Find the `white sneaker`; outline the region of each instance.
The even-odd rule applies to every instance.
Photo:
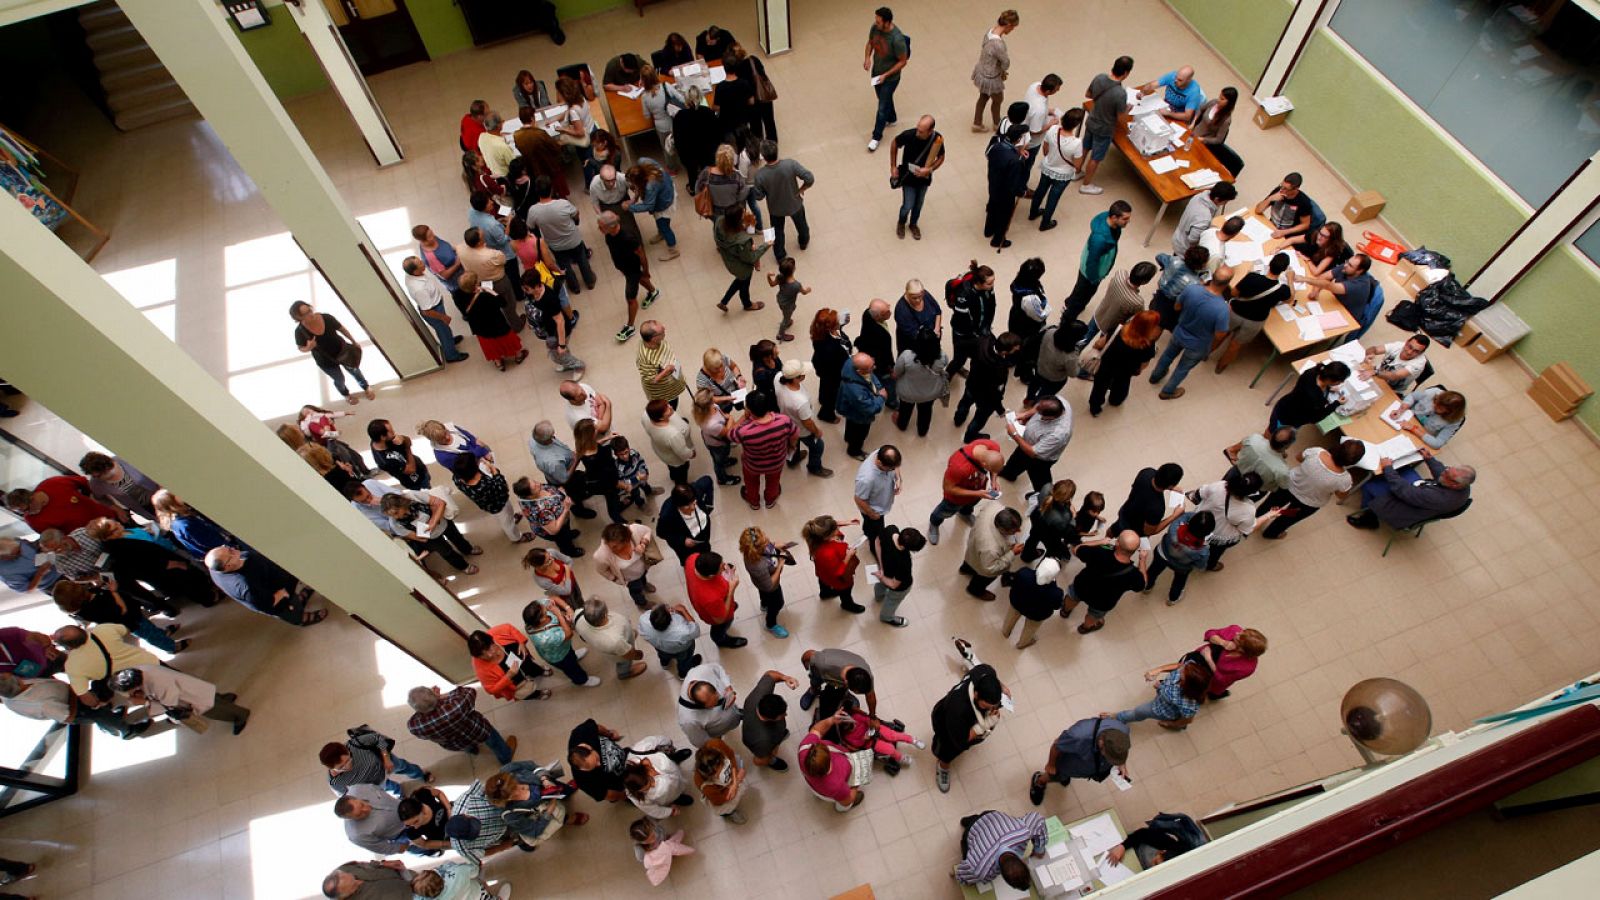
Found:
[[[898,761],[902,769],[913,767],[914,758],[908,755],[902,754],[902,758]]]
[[[583,683],[580,687],[590,688],[599,686],[603,681],[597,676],[591,675],[587,681]]]
[[[939,526],[930,524],[925,536],[930,545],[937,546],[939,542]]]
[[[724,817],[726,820],[735,825],[743,825],[748,821],[746,815],[741,811],[736,809]]]
[[[880,143],[878,139],[870,139],[867,145],[868,152],[874,152],[878,147]]]
[[[588,648],[575,648],[573,651],[576,659],[581,661],[588,653]]]
[[[511,884],[503,882],[496,888],[495,897],[499,900],[510,900],[511,896]]]
[[[1079,193],[1087,195],[1098,195],[1103,193],[1104,189],[1098,185],[1090,184],[1084,184],[1079,186]]]
[[[920,750],[926,749],[926,745],[925,742],[919,739],[913,739],[911,742],[913,746]]]

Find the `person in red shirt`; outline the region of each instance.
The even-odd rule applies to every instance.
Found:
[[[859,524],[859,518],[840,522],[829,516],[821,516],[808,521],[801,531],[814,563],[822,600],[838,597],[842,610],[854,614],[864,613],[865,607],[855,602],[851,595],[855,573],[860,561],[843,538],[842,527]]]
[[[1219,699],[1229,696],[1231,684],[1248,677],[1256,671],[1259,657],[1267,650],[1267,640],[1259,630],[1234,625],[1219,629],[1212,629],[1205,632],[1206,643],[1195,652],[1213,673],[1207,692],[1211,699]]]
[[[967,443],[950,456],[942,484],[943,496],[930,515],[927,537],[928,543],[938,545],[940,524],[953,515],[959,514],[970,522],[973,509],[983,499],[999,499],[1000,493],[994,479],[1005,463],[1005,456],[997,442],[991,439],[981,438]]]
[[[686,588],[694,610],[707,625],[712,642],[722,648],[738,648],[747,645],[747,639],[729,634],[737,606],[734,596],[738,581],[736,569],[732,564],[725,564],[720,554],[707,550],[688,556],[685,565]]]
[[[469,112],[462,117],[460,125],[460,138],[462,151],[476,154],[478,150],[479,138],[486,130],[483,123],[488,111],[487,103],[482,100],[474,100],[469,108]]]
[[[98,518],[110,518],[123,523],[131,521],[125,511],[102,504],[91,497],[87,478],[75,475],[60,475],[44,479],[34,489],[19,488],[8,492],[5,498],[8,508],[22,517],[29,527],[40,533],[53,528],[68,533]]]

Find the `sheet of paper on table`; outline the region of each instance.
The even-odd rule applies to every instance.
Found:
[[[1262,221],[1252,216],[1243,216],[1246,222],[1242,233],[1251,240],[1263,243],[1272,238],[1272,229]]]
[[[1311,316],[1323,316],[1324,310],[1320,302],[1315,300],[1311,300],[1304,305]]]
[[[719,84],[726,80],[726,74],[724,66],[710,66],[709,73],[710,81],[712,85]]]
[[[643,86],[635,85],[617,93],[621,96],[628,99],[636,99],[643,94]]]
[[[1414,418],[1412,410],[1405,408],[1401,400],[1396,400],[1381,413],[1382,420],[1399,431],[1404,423]]]
[[[1316,318],[1312,317],[1298,318],[1296,323],[1302,340],[1311,341],[1322,340],[1325,336],[1325,332]]]
[[[1103,813],[1082,823],[1071,826],[1069,830],[1072,835],[1083,840],[1085,845],[1085,852],[1092,857],[1099,855],[1122,843],[1123,838],[1109,813]]]
[[[1174,159],[1170,154],[1154,158],[1149,161],[1151,168],[1156,174],[1165,174],[1174,170],[1180,168],[1179,161]]]
[[[1209,167],[1184,174],[1180,179],[1185,185],[1194,190],[1201,190],[1208,189],[1221,181],[1220,175]]]
[[[1083,886],[1086,880],[1075,859],[1069,855],[1049,863],[1036,866],[1033,871],[1041,887],[1047,890],[1058,887],[1070,891]]]
[[[1224,258],[1227,264],[1231,266],[1255,261],[1264,258],[1265,252],[1261,243],[1253,240],[1234,240],[1226,242],[1222,246]]]
[[[1296,315],[1294,307],[1287,303],[1280,303],[1274,307],[1274,310],[1283,321],[1288,322],[1292,322],[1296,319]]]
[[[878,577],[879,567],[876,565],[867,565],[865,568],[867,582],[870,585],[879,583],[880,579]]]
[[[1358,367],[1365,357],[1365,350],[1358,342],[1350,341],[1335,348],[1329,352],[1329,359],[1344,362],[1353,368]]]
[[[1107,859],[1098,863],[1097,868],[1099,879],[1104,886],[1110,886],[1121,882],[1131,877],[1135,874],[1132,869],[1121,863],[1112,863]]]
[[[1129,114],[1135,117],[1162,109],[1166,105],[1162,92],[1157,92],[1140,97],[1135,91],[1129,91],[1127,97]]]
[[[1345,320],[1343,316],[1336,312],[1329,312],[1317,316],[1317,320],[1324,329],[1332,329],[1341,327],[1345,324]]]

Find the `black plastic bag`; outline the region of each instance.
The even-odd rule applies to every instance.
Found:
[[[1421,330],[1446,346],[1450,346],[1466,320],[1489,305],[1488,300],[1472,295],[1451,275],[1421,290],[1416,297],[1416,302],[1421,312]]]
[[[1423,246],[1402,254],[1400,258],[1427,268],[1451,268],[1451,262],[1449,258],[1441,253],[1434,251]]]

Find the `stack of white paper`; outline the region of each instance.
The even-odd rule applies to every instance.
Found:
[[[1329,352],[1329,359],[1344,362],[1353,368],[1357,367],[1365,358],[1365,350],[1358,342],[1350,341],[1340,345]]]
[[[643,87],[635,85],[617,93],[623,97],[629,99],[636,99],[643,94]]]
[[[1248,214],[1243,217],[1245,220],[1245,225],[1242,233],[1251,240],[1263,243],[1272,238],[1272,229],[1262,221]]]
[[[1195,170],[1180,177],[1187,187],[1198,191],[1207,189],[1221,181],[1219,174],[1210,168]]]
[[[1293,109],[1293,105],[1286,97],[1280,96],[1264,98],[1259,101],[1262,108],[1268,115],[1278,115]]]
[[[1123,837],[1109,814],[1103,813],[1084,822],[1069,828],[1069,833],[1083,840],[1085,845],[1085,851],[1090,857],[1097,856],[1122,843]]]
[[[1325,333],[1319,322],[1313,317],[1306,317],[1295,320],[1301,339],[1308,341],[1316,341],[1325,338]]]
[[[1274,310],[1284,322],[1293,322],[1296,317],[1295,311],[1293,306],[1287,303],[1280,303],[1274,307]]]
[[[1159,110],[1166,105],[1161,91],[1140,97],[1136,91],[1127,91],[1128,113],[1134,117]]]
[[[1135,874],[1131,869],[1120,863],[1111,863],[1108,859],[1099,863],[1097,867],[1099,878],[1103,885],[1110,886],[1121,882],[1131,877]]]
[[[1164,174],[1172,171],[1180,167],[1179,162],[1169,155],[1154,158],[1149,161],[1152,170],[1157,174]]]
[[[1261,243],[1253,240],[1233,240],[1226,242],[1222,245],[1224,258],[1228,265],[1238,265],[1262,259],[1265,254]]]

